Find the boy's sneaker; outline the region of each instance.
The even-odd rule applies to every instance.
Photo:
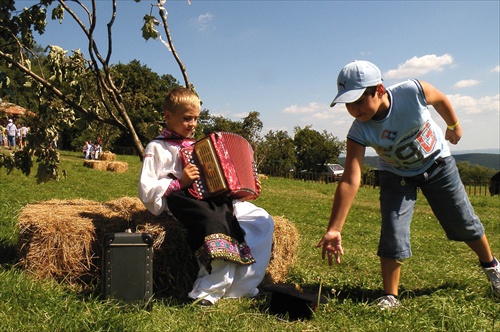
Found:
[[[401,306],[400,302],[395,296],[391,295],[386,295],[380,298],[379,298],[377,302],[377,306],[382,310],[391,310],[396,309]]]
[[[488,268],[483,268],[484,271],[487,277],[491,284],[492,291],[495,296],[500,298],[500,263],[496,263],[498,264],[494,267]]]

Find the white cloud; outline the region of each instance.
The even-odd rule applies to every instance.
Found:
[[[500,72],[500,65],[498,65],[492,69],[491,72],[498,73]]]
[[[390,70],[384,74],[383,78],[390,79],[413,78],[426,74],[432,71],[437,71],[439,72],[444,70],[444,67],[453,64],[453,58],[450,54],[445,54],[441,56],[431,55],[425,55],[421,57],[414,57],[402,64],[396,69]]]
[[[210,23],[213,21],[214,17],[213,15],[209,13],[199,15],[196,19],[191,19],[191,24],[196,27],[197,27],[198,31],[205,31],[210,27]]]
[[[465,88],[477,85],[481,83],[481,81],[475,80],[460,80],[453,86],[456,88]]]
[[[465,115],[484,113],[500,114],[500,94],[492,96],[487,96],[479,98],[457,94],[453,95],[447,95],[455,110],[459,114],[467,114]]]
[[[249,114],[248,112],[244,112],[242,113],[237,113],[232,116],[236,118],[242,119],[248,116]]]
[[[311,113],[316,112],[325,106],[320,104],[316,102],[312,102],[308,104],[310,105],[304,106],[299,106],[296,104],[289,106],[282,110],[283,113],[296,114]]]

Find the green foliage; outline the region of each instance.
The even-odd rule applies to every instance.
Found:
[[[180,83],[171,75],[159,75],[146,66],[141,64],[139,60],[133,60],[127,64],[118,64],[111,67],[111,70],[115,79],[115,84],[121,87],[121,92],[123,103],[127,110],[130,118],[136,128],[141,141],[144,145],[159,134],[159,123],[163,122],[162,104],[168,91]],[[122,134],[122,141],[126,134]]]
[[[296,162],[295,147],[293,139],[288,134],[286,131],[269,131],[264,137],[263,141],[260,145],[260,158],[258,166],[259,171],[265,174],[271,174],[281,176],[286,176],[295,166]]]
[[[81,126],[85,126],[84,121],[98,122],[115,127],[120,130],[141,157],[145,138],[141,141],[133,120],[127,112],[129,108],[139,105],[140,111],[149,106],[149,99],[143,95],[132,92],[128,95],[122,89],[128,78],[113,77],[117,72],[110,63],[113,19],[105,26],[108,39],[106,56],[101,55],[94,36],[95,21],[100,17],[96,3],[92,2],[89,9],[82,2],[59,1],[57,6],[53,9],[51,18],[60,22],[64,19],[64,12],[69,12],[71,17],[81,29],[83,34],[88,40],[90,60],[86,60],[80,50],[73,50],[71,54],[57,45],[49,45],[47,54],[39,58],[34,50],[35,42],[33,38],[33,31],[43,34],[46,23],[47,8],[54,1],[43,0],[17,12],[13,1],[2,2],[1,6],[7,13],[2,12],[2,19],[0,26],[2,36],[0,52],[1,66],[11,66],[25,75],[23,84],[17,84],[29,90],[35,97],[30,109],[38,115],[49,109],[52,117],[62,120],[57,126],[47,122],[38,127],[50,130],[44,132],[50,134],[40,141],[32,141],[40,146],[54,137],[52,129],[63,131],[72,127],[76,119],[74,114],[78,114]],[[49,178],[57,178],[57,164],[50,160],[43,162],[45,170],[41,174],[50,174]],[[146,122],[136,122],[144,134],[151,131],[148,125],[140,126]],[[81,20],[74,9],[83,9],[82,15],[89,14],[86,20]],[[118,6],[112,6],[112,18],[116,16]],[[51,153],[39,152],[38,157],[43,159]],[[142,77],[144,83],[154,84],[155,80],[146,81],[146,77]],[[37,121],[50,120],[49,117],[40,116]],[[143,119],[140,113],[135,119]],[[32,127],[34,133],[38,129]],[[165,87],[159,83],[158,87]],[[153,104],[157,101],[153,98]]]
[[[60,177],[59,172],[59,153],[50,146],[47,148],[39,148],[35,151],[35,155],[39,163],[38,166],[36,178],[37,178],[37,183],[47,182],[53,180],[59,180]]]
[[[296,148],[297,164],[297,170],[306,170],[320,173],[325,163],[338,163],[338,157],[345,149],[345,142],[338,141],[338,138],[324,131],[321,133],[311,128],[311,126],[307,126],[303,128],[295,127],[294,143]]]
[[[221,116],[212,116],[208,115],[205,119],[201,119],[200,124],[200,130],[197,130],[200,136],[200,138],[212,132],[218,131],[225,132],[230,132],[235,133],[241,135],[243,132],[243,125],[241,121],[234,121],[225,117]]]
[[[466,161],[462,162],[457,162],[457,167],[459,171],[461,179],[465,183],[488,183],[493,175],[495,175],[498,171],[494,169],[489,168],[475,164],[472,164]]]
[[[464,162],[466,161],[472,164],[475,164],[500,171],[500,154],[496,153],[467,153],[465,154],[454,154],[454,157],[457,163]]]
[[[142,32],[142,37],[146,40],[153,39],[157,39],[160,35],[156,28],[159,24],[158,20],[153,16],[149,15],[145,15],[143,19],[144,23],[143,27],[141,28]]]
[[[0,170],[3,166],[6,170],[7,174],[10,174],[15,168],[15,160],[13,156],[13,154],[8,154],[0,153]]]

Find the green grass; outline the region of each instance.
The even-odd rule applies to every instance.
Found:
[[[169,299],[157,299],[151,312],[103,301],[96,295],[81,294],[66,286],[50,280],[34,281],[27,273],[13,266],[18,232],[16,226],[18,213],[27,203],[52,199],[66,199],[83,198],[102,202],[125,196],[136,196],[140,160],[133,156],[118,156],[118,160],[129,162],[129,171],[122,174],[98,171],[84,167],[79,153],[63,152],[61,168],[67,170],[67,177],[55,182],[37,185],[34,176],[26,177],[16,170],[9,176],[0,168],[0,331],[271,331],[500,331],[500,301],[494,298],[473,254],[463,244],[448,241],[424,199],[419,197],[412,226],[412,247],[414,256],[404,262],[400,288],[403,307],[393,312],[381,312],[372,303],[381,294],[381,281],[376,250],[379,232],[378,189],[361,188],[343,231],[344,257],[340,266],[329,267],[315,246],[325,231],[336,185],[272,178],[263,181],[263,192],[257,203],[276,216],[284,216],[296,225],[300,235],[297,261],[289,273],[289,282],[318,290],[320,286],[329,303],[320,306],[311,320],[290,322],[267,313],[264,300],[239,299],[235,300],[222,300],[213,307],[201,308],[195,305],[180,305]],[[471,200],[486,229],[493,251],[500,255],[500,197],[473,196]]]

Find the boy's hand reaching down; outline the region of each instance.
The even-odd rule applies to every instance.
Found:
[[[328,256],[328,260],[329,266],[333,265],[332,255],[335,256],[335,261],[340,265],[340,255],[344,255],[343,249],[341,243],[341,236],[340,232],[336,231],[330,231],[326,232],[321,240],[315,247],[322,247],[322,259],[325,259],[325,256]]]

